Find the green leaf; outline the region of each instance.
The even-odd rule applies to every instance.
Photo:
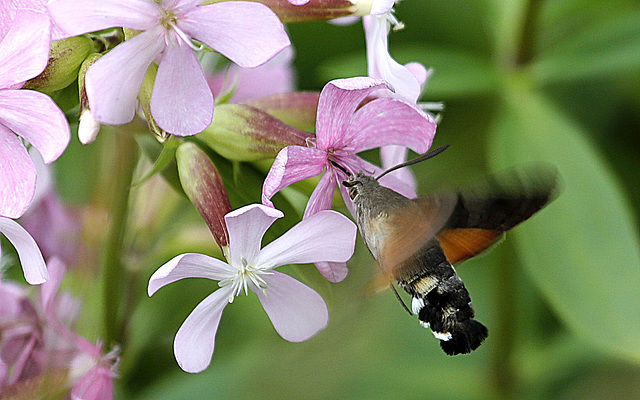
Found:
[[[412,44],[403,44],[393,47],[392,56],[402,64],[414,61],[422,63],[426,68],[434,68],[434,73],[428,81],[422,99],[437,100],[451,98],[466,97],[492,94],[499,80],[499,76],[488,57],[477,55],[466,49],[456,49],[437,47],[416,43]],[[364,53],[358,53],[332,58],[320,66],[320,74],[322,78],[328,80],[338,77],[345,77],[366,75],[366,59]]]
[[[562,81],[580,81],[605,76],[613,76],[626,71],[640,70],[640,11],[621,11],[611,15],[603,15],[596,21],[587,25],[582,29],[567,36],[565,40],[548,49],[542,49],[539,60],[532,65],[531,70],[532,75],[536,80],[544,83]]]
[[[512,81],[506,92],[505,105],[490,134],[489,143],[490,162],[496,169],[531,161],[549,161],[558,167],[563,183],[563,189],[557,200],[512,233],[525,268],[558,314],[579,337],[609,352],[640,363],[640,290],[640,252],[637,227],[624,194],[611,171],[583,130],[521,82]]]

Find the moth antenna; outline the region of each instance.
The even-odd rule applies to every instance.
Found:
[[[411,160],[405,162],[392,167],[383,172],[377,177],[374,179],[378,180],[382,177],[389,173],[398,169],[418,163],[422,162],[435,156],[441,153],[449,147],[449,145],[445,145],[430,152],[424,154]]]
[[[348,170],[341,165],[332,160],[330,160],[331,164],[343,172],[349,177],[354,176]]]
[[[392,282],[391,284],[390,282],[390,287],[394,293],[397,299],[401,304],[405,310],[409,313],[409,315],[413,316],[413,314],[406,305],[400,296],[395,287]]]

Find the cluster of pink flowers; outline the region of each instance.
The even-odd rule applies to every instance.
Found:
[[[0,388],[17,388],[24,379],[63,370],[69,372],[71,396],[80,400],[112,398],[115,356],[72,332],[72,301],[57,293],[65,269],[62,261],[75,252],[66,241],[57,241],[57,232],[69,232],[77,221],[65,214],[52,191],[38,199],[35,181],[47,181],[46,173],[37,171],[38,158],[48,165],[63,153],[71,137],[66,115],[47,94],[34,90],[40,77],[69,73],[52,67],[51,40],[62,40],[115,27],[126,39],[106,52],[89,50],[73,68],[79,82],[83,121],[77,133],[85,144],[94,140],[101,125],[124,125],[137,118],[147,120],[152,132],[164,140],[172,135],[180,143],[175,156],[183,189],[209,226],[227,261],[189,252],[175,257],[157,270],[149,279],[148,296],[167,284],[190,276],[218,281],[218,288],[195,308],[175,335],[174,350],[179,366],[189,372],[202,372],[209,364],[222,311],[237,295],[255,293],[278,333],[289,342],[305,341],[327,326],[329,316],[325,302],[316,291],[275,268],[283,265],[313,263],[332,283],[344,280],[355,245],[356,226],[347,216],[331,210],[336,183],[349,210],[352,204],[341,182],[356,173],[378,174],[382,169],[357,155],[362,151],[380,148],[383,167],[405,160],[408,148],[422,154],[430,148],[436,129],[435,118],[416,103],[430,72],[418,63],[399,65],[388,53],[387,36],[393,19],[392,0],[271,2],[179,0],[49,0],[18,0],[0,4],[0,105],[0,230],[16,248],[27,283],[40,284],[39,303],[28,298],[23,287],[8,281],[0,281]],[[369,76],[333,80],[319,93],[295,93],[291,61],[294,55],[282,21],[342,18],[362,16],[367,40]],[[275,158],[262,187],[261,203],[232,209],[224,184],[203,146],[237,162]],[[261,239],[272,223],[285,214],[275,208],[271,198],[284,187],[321,174],[309,198],[302,221],[263,248]],[[411,198],[416,196],[414,178],[401,171],[381,178],[381,183]],[[38,206],[68,224],[41,230],[42,218],[28,218]],[[207,57],[220,59],[216,51],[234,64],[217,74],[205,68]],[[314,134],[288,123],[287,113],[298,117],[315,126]],[[15,220],[24,214],[23,223],[36,236],[36,240]],[[194,134],[203,140],[196,142],[186,140]],[[49,261],[47,268],[37,242]],[[232,139],[220,139],[222,130]]]

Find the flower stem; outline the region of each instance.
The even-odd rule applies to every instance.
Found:
[[[516,66],[525,65],[532,61],[534,54],[534,47],[536,40],[536,31],[538,22],[538,18],[543,2],[542,0],[527,0],[522,21],[522,25],[519,31],[519,38],[514,61]]]
[[[129,194],[137,158],[137,146],[128,124],[120,127],[109,127],[114,139],[114,156],[112,160],[110,194],[111,198],[110,211],[110,225],[106,236],[101,263],[103,274],[102,280],[103,286],[103,321],[104,341],[107,349],[121,341],[119,313],[123,291],[126,284],[126,271],[122,262],[123,250],[123,239],[127,221]]]

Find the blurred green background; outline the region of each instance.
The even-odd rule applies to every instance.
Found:
[[[549,161],[558,166],[563,180],[563,193],[551,206],[509,234],[506,241],[487,255],[466,262],[457,268],[471,295],[478,319],[489,328],[489,339],[471,355],[449,357],[440,350],[437,340],[402,309],[391,292],[371,296],[363,290],[375,265],[360,239],[346,280],[338,285],[321,281],[311,266],[288,270],[301,277],[321,293],[330,307],[330,326],[308,342],[293,344],[280,339],[255,297],[240,297],[224,311],[211,366],[196,376],[181,371],[172,354],[172,342],[177,329],[197,303],[218,286],[213,281],[187,280],[170,285],[147,299],[146,282],[157,266],[183,251],[215,252],[215,246],[199,216],[185,199],[167,194],[159,201],[139,187],[134,194],[151,218],[157,237],[129,236],[130,304],[131,320],[124,331],[117,399],[640,399],[640,254],[637,223],[640,189],[640,2],[628,0],[561,0],[533,1],[465,0],[406,0],[396,5],[397,16],[407,27],[390,35],[390,52],[401,64],[416,60],[435,70],[421,101],[444,101],[445,107],[433,146],[452,145],[443,155],[413,168],[420,181],[419,193],[424,194],[441,184],[470,181],[488,172],[532,161]],[[319,90],[330,79],[366,74],[362,25],[340,26],[319,22],[288,25],[297,56],[295,61],[300,90]],[[110,139],[101,137],[96,145],[81,147],[76,140],[56,165],[63,196],[72,203],[84,202],[100,180],[94,164],[101,141]],[[248,197],[233,199],[235,206],[258,201],[262,175],[246,164],[235,186]],[[88,296],[80,329],[93,340],[100,311],[98,299]],[[289,214],[276,224],[267,239],[296,222],[299,216]],[[285,206],[285,199],[279,198],[275,206]],[[367,154],[374,162],[378,154]]]

